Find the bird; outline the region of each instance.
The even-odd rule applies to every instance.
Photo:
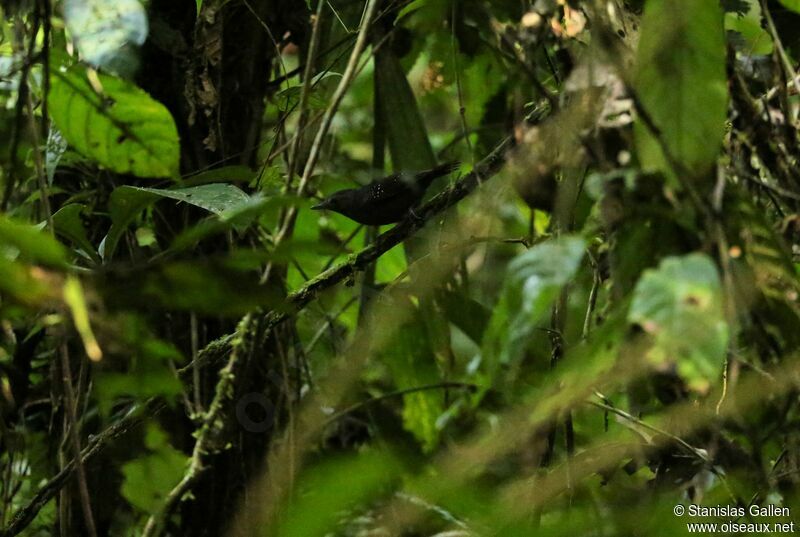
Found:
[[[359,188],[340,190],[325,198],[310,209],[317,210],[330,210],[341,214],[360,224],[371,225],[385,225],[399,222],[406,217],[421,200],[426,190],[435,179],[449,174],[458,169],[460,162],[451,161],[427,170],[413,174],[401,172],[379,179]]]

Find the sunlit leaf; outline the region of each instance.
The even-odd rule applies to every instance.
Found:
[[[97,79],[101,87],[96,89],[78,67],[63,71],[53,71],[49,100],[51,116],[66,140],[81,153],[113,171],[120,173],[129,173],[142,177],[176,177],[178,173],[179,157],[179,143],[177,130],[172,117],[165,107],[133,84],[108,75],[98,74]]]

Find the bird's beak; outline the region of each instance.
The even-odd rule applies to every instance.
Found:
[[[312,210],[323,210],[328,208],[330,204],[329,200],[325,199],[326,200],[323,200],[319,203],[311,207]]]

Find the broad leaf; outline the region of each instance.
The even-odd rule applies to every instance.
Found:
[[[316,464],[304,470],[297,485],[297,494],[285,509],[285,516],[281,516],[280,525],[277,531],[265,531],[259,535],[275,535],[281,537],[321,537],[334,534],[342,517],[342,513],[348,510],[355,510],[373,501],[395,481],[403,468],[402,462],[391,454],[370,449],[351,456],[343,457],[332,457],[320,464]]]
[[[422,313],[418,311],[413,320],[393,329],[395,335],[385,351],[385,359],[398,389],[408,389],[437,383],[441,380],[432,347],[430,331],[423,319]],[[440,432],[437,426],[437,421],[444,411],[444,397],[440,390],[426,390],[403,395],[403,420],[404,428],[413,434],[424,450],[429,452],[437,446]],[[409,302],[405,307],[414,308]]]
[[[695,389],[705,392],[712,380],[720,376],[728,343],[728,328],[724,314],[720,281],[716,266],[710,258],[703,254],[692,254],[684,257],[672,257],[664,259],[656,270],[651,269],[645,272],[635,288],[628,320],[641,326],[644,331],[653,336],[654,344],[647,354],[647,358],[656,366],[677,365],[678,373]]]
[[[482,346],[482,359],[491,379],[500,365],[517,362],[522,356],[532,333],[547,319],[552,305],[557,297],[562,286],[574,276],[584,255],[585,243],[579,236],[565,236],[536,246],[515,258],[509,265],[501,298],[492,315]]]
[[[726,53],[722,11],[717,0],[648,0],[641,25],[635,82],[642,104],[660,132],[660,136],[673,155],[693,176],[705,173],[713,163],[721,147],[727,113],[727,81],[725,69]],[[635,133],[640,160],[646,168],[663,170],[670,177],[673,171],[667,164],[656,137],[638,120]]]
[[[169,492],[181,479],[187,462],[187,457],[169,444],[167,435],[154,423],[149,423],[145,439],[145,444],[149,453],[144,456],[140,456],[128,462],[121,467],[124,478],[121,490],[123,496],[134,506],[146,513],[154,513],[163,502]]]
[[[107,236],[103,242],[101,253],[105,259],[110,259],[113,255],[119,240],[126,229],[138,216],[141,211],[159,199],[168,198],[188,203],[220,215],[252,204],[252,198],[234,185],[226,184],[206,184],[192,187],[172,190],[126,186],[119,187],[112,192],[109,204],[109,211],[112,221],[112,225]]]
[[[100,87],[94,87],[78,67],[64,71],[53,71],[49,101],[52,118],[66,140],[81,153],[116,173],[128,173],[143,177],[174,177],[178,176],[179,156],[179,141],[176,127],[172,117],[165,107],[133,84],[112,76],[97,74]]]

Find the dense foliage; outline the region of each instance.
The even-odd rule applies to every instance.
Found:
[[[3,0],[0,47],[0,411],[0,535],[373,536],[686,535],[689,522],[728,523],[721,533],[755,533],[760,522],[779,534],[800,512],[800,278],[797,257],[800,252],[800,1],[780,0]],[[459,160],[458,171],[433,182],[423,202],[394,226],[362,226],[335,212],[310,210],[323,197],[394,172],[416,172]]]

